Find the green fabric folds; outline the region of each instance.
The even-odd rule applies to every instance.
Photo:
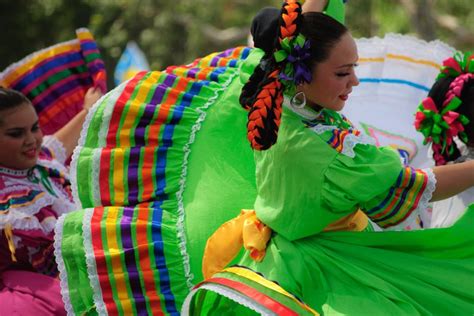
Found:
[[[312,237],[292,242],[277,233],[268,245],[266,257],[261,263],[254,262],[247,255],[240,263],[264,275],[267,279],[276,281],[286,290],[300,298],[311,307],[324,315],[471,315],[474,311],[474,235],[471,230],[474,225],[474,204],[455,225],[449,228],[414,231],[382,232],[341,232],[321,233]],[[210,298],[200,302],[204,309],[207,304],[213,304],[217,310],[220,306],[215,299]],[[234,309],[227,299],[225,303],[230,311]]]

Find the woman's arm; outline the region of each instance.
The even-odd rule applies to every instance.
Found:
[[[302,10],[304,13],[307,12],[323,12],[326,6],[327,6],[328,0],[308,0],[304,2],[302,6]]]
[[[442,200],[450,197],[462,192],[471,187],[474,186],[474,161],[468,161],[466,162],[442,166],[438,166],[433,169],[437,182],[435,191],[433,193],[432,201]]]
[[[69,157],[72,153],[78,142],[81,130],[86,116],[88,111],[97,100],[102,96],[102,91],[98,88],[89,88],[85,95],[83,109],[70,121],[53,135],[63,144],[66,152],[66,157]]]

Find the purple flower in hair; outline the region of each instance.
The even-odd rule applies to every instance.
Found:
[[[274,53],[275,60],[280,63],[281,62],[285,63],[279,77],[285,82],[295,85],[311,82],[312,78],[311,69],[307,66],[311,56],[310,50],[311,46],[310,41],[305,38],[301,33],[297,37],[290,40],[286,37],[281,43],[281,49]]]

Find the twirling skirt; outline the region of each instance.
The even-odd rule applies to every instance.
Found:
[[[468,212],[454,227],[432,230],[393,232],[331,232],[292,242],[276,234],[271,240],[264,261],[256,264],[243,251],[234,261],[242,266],[227,269],[205,282],[202,277],[201,262],[206,240],[222,223],[235,216],[244,208],[252,208],[256,194],[253,155],[246,139],[246,113],[240,106],[238,100],[242,86],[262,56],[261,52],[247,48],[236,48],[200,59],[187,66],[171,67],[162,72],[141,73],[112,91],[99,101],[90,112],[71,166],[75,198],[84,209],[60,218],[56,230],[56,252],[61,280],[63,298],[69,314],[96,313],[103,315],[179,315],[181,310],[186,314],[218,315],[254,313],[291,315],[316,314],[338,315],[417,314],[474,314],[474,281],[473,212]]]

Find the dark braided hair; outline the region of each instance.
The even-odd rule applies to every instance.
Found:
[[[281,48],[280,43],[286,38],[292,39],[301,33],[311,42],[311,56],[308,66],[313,71],[318,63],[322,62],[328,58],[331,50],[343,35],[347,33],[347,28],[336,20],[322,13],[315,12],[302,14],[301,5],[296,1],[285,1],[278,16],[278,30],[274,33],[278,35],[274,47],[270,47],[268,38],[264,36],[255,36],[255,46],[265,49],[265,53],[259,65],[255,68],[254,72],[242,89],[240,100],[241,105],[248,111],[247,136],[254,150],[266,150],[276,143],[281,117],[284,87],[280,81],[280,73],[285,65],[277,62],[272,54]],[[255,19],[267,18],[273,14],[268,9],[264,9],[266,14],[258,14]],[[254,20],[251,30],[259,30],[258,23]],[[272,34],[268,27],[263,30],[265,34]],[[259,24],[277,24],[271,21],[265,21]]]
[[[474,79],[469,79],[463,86],[460,96],[462,103],[456,111],[460,114],[464,115],[471,121],[466,125],[464,127],[468,140],[465,144],[474,142]],[[428,95],[434,102],[439,111],[443,110],[443,105],[446,99],[446,96],[452,85],[452,84],[456,77],[452,77],[446,76],[438,79],[432,87]],[[453,146],[453,150],[450,154],[448,150],[441,153],[446,162],[455,160],[460,157],[460,152],[457,146]]]

